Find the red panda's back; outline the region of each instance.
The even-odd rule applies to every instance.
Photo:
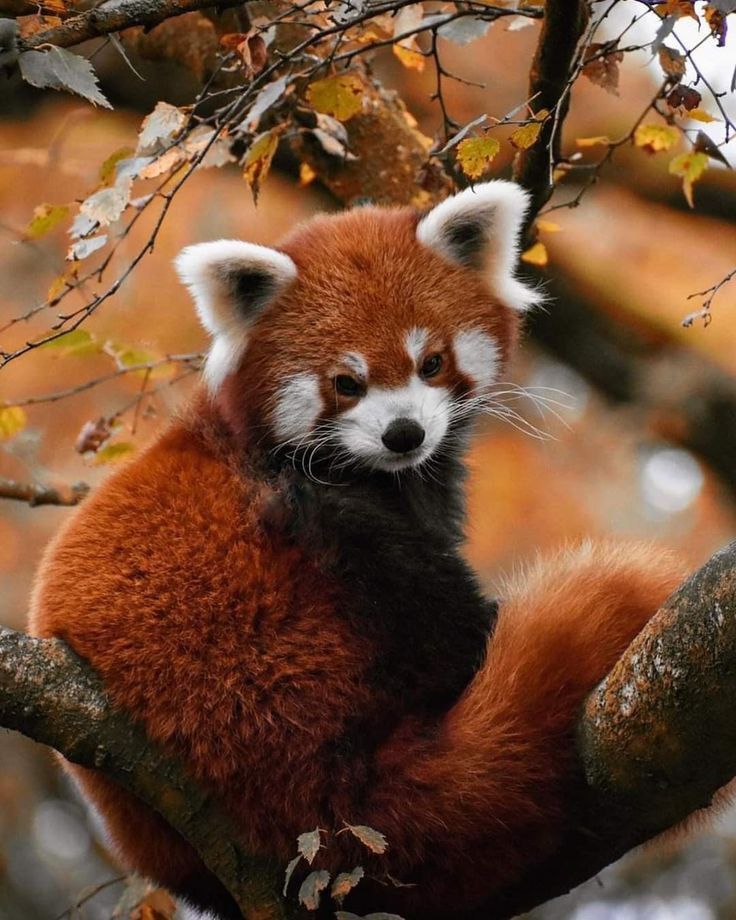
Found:
[[[340,613],[339,589],[317,562],[283,536],[260,525],[264,504],[274,499],[265,483],[247,478],[179,422],[154,446],[110,478],[80,509],[51,546],[39,572],[30,625],[36,635],[61,637],[97,670],[114,700],[146,725],[149,735],[181,752],[197,777],[230,794],[255,845],[281,845],[268,839],[275,826],[288,839],[313,823],[317,815],[303,812],[321,802],[325,781],[318,752],[339,736],[347,721],[369,706],[361,676],[373,655]],[[325,719],[325,701],[329,700],[330,718]]]

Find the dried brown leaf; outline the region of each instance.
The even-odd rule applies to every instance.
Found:
[[[91,420],[84,423],[77,436],[74,447],[77,452],[81,454],[88,453],[96,453],[111,435],[112,431],[109,420],[102,417],[95,421]]]
[[[313,861],[321,845],[321,837],[319,827],[312,831],[303,833],[297,837],[297,847],[298,851],[310,865]]]
[[[585,61],[582,73],[593,83],[613,94],[618,94],[619,78],[619,64],[623,61],[624,53],[613,48],[605,52],[607,44],[594,42],[589,45],[585,55]]]
[[[372,852],[378,854],[384,853],[388,847],[388,842],[386,838],[382,833],[367,825],[353,825],[347,824],[346,827],[356,838]]]
[[[685,54],[678,51],[663,44],[659,49],[658,54],[658,59],[663,72],[665,75],[673,80],[680,81],[685,74],[686,68],[686,58]]]
[[[331,897],[339,903],[355,888],[364,877],[364,870],[361,866],[357,866],[350,872],[345,872],[339,873],[332,884],[331,893]]]
[[[298,896],[298,900],[302,904],[309,910],[318,910],[321,897],[321,892],[326,889],[330,881],[330,874],[325,870],[319,870],[310,873],[301,885]]]

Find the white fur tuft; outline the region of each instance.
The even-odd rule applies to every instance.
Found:
[[[280,442],[298,442],[307,436],[313,428],[323,407],[319,381],[316,375],[308,372],[300,372],[283,381],[276,395],[272,417],[274,432]]]
[[[476,390],[485,390],[496,380],[500,364],[500,350],[498,344],[492,336],[480,329],[471,328],[459,332],[455,337],[453,343],[455,358],[459,370],[473,382]]]
[[[529,206],[529,196],[520,186],[512,182],[496,180],[466,189],[442,202],[430,211],[420,222],[417,229],[417,240],[451,261],[463,262],[463,245],[454,234],[466,227],[471,231],[477,229],[479,236],[478,267],[486,273],[495,294],[510,307],[522,312],[543,301],[542,294],[515,277],[523,220]]]
[[[187,246],[175,259],[175,267],[180,278],[191,292],[199,318],[204,328],[214,339],[204,368],[204,377],[211,392],[216,390],[228,374],[236,368],[247,342],[247,333],[252,317],[270,302],[297,277],[297,268],[290,257],[271,248],[236,240],[220,240]],[[238,303],[231,288],[231,280],[239,271],[258,273],[269,278],[273,287],[266,297],[259,297],[249,304]]]
[[[416,366],[423,354],[429,335],[428,331],[422,328],[414,327],[405,335],[405,348],[407,352]]]

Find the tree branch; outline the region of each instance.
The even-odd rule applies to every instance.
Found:
[[[736,774],[736,725],[732,717],[736,697],[736,549],[736,542],[718,553],[674,594],[629,647],[612,671],[589,698],[579,725],[580,778],[571,806],[579,811],[572,833],[548,864],[533,869],[520,883],[494,896],[489,912],[495,918],[512,916],[573,888],[635,846],[686,818],[690,813],[708,805],[717,791]],[[280,868],[249,857],[239,846],[228,821],[177,764],[148,742],[142,730],[107,703],[97,676],[60,641],[34,639],[8,629],[0,629],[0,724],[59,750],[68,760],[104,772],[153,807],[191,843],[241,906],[244,916],[267,920],[287,916],[279,894]]]
[[[88,494],[89,486],[84,483],[76,483],[70,487],[60,489],[35,483],[22,483],[0,477],[0,498],[17,500],[26,502],[33,507],[43,505],[72,506],[77,504]]]
[[[102,771],[156,810],[193,845],[206,864],[226,886],[246,916],[264,920],[281,920],[286,916],[278,893],[281,868],[247,855],[239,845],[228,820],[211,801],[208,795],[189,779],[182,767],[151,744],[143,731],[107,701],[98,678],[87,665],[58,640],[36,639],[0,626],[0,723],[62,753],[70,762]]]
[[[35,15],[41,13],[51,14],[61,19],[74,14],[60,9],[59,6],[52,3],[47,4],[40,0],[0,0],[0,16],[14,18],[26,15]]]
[[[590,15],[587,0],[548,0],[541,32],[530,72],[528,98],[534,100],[531,104],[535,112],[545,109],[552,114],[544,123],[537,142],[517,154],[514,166],[514,178],[532,194],[532,206],[528,224],[551,196],[553,190],[552,167],[559,159],[563,125],[568,109],[571,84],[574,78],[571,72],[577,49]]]
[[[578,750],[582,772],[575,804],[578,810],[576,826],[553,861],[536,870],[515,887],[493,901],[507,917],[565,893],[639,845],[679,823],[698,810],[710,806],[717,792],[736,776],[736,723],[733,718],[736,690],[736,542],[718,552],[676,592],[634,640],[607,677],[590,695],[578,725]]]
[[[58,26],[37,33],[19,43],[20,51],[26,51],[48,43],[60,47],[69,47],[85,41],[136,26],[152,27],[166,20],[191,12],[215,6],[221,9],[243,6],[244,0],[162,0],[117,0],[92,9],[68,19]]]

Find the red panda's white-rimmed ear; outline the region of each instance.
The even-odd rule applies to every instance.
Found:
[[[176,258],[175,266],[180,278],[192,294],[200,321],[213,340],[205,365],[204,376],[211,391],[217,389],[227,375],[235,369],[247,342],[247,332],[254,318],[286,288],[297,277],[297,269],[290,257],[276,250],[255,244],[234,240],[219,240],[186,247]]]
[[[544,300],[540,292],[525,284],[515,276],[519,252],[520,236],[529,201],[527,193],[516,183],[497,180],[466,189],[440,203],[423,217],[417,226],[417,240],[449,260],[485,273],[495,294],[512,308],[523,311]]]

